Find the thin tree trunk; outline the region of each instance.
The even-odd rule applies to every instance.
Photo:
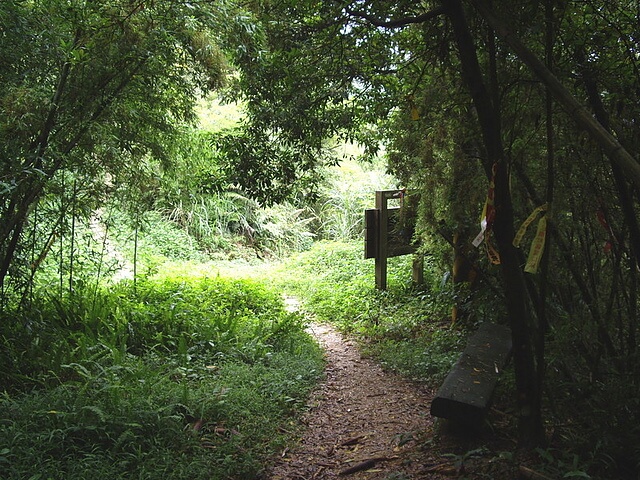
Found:
[[[551,236],[548,232],[545,237],[543,257],[541,261],[538,303],[537,307],[538,325],[539,330],[536,335],[537,342],[535,346],[538,390],[543,393],[546,368],[545,356],[546,346],[546,335],[548,331],[547,300],[549,281],[548,275],[551,256]],[[547,186],[546,197],[548,221],[552,221],[554,195],[555,167],[555,154],[553,116],[553,97],[547,87],[545,98],[546,121],[547,177]],[[553,54],[555,38],[554,11],[553,0],[546,0],[545,5],[545,48],[546,64],[549,69],[553,70]]]
[[[640,262],[640,228],[634,206],[633,198],[623,170],[619,164],[613,161],[610,161],[621,208],[629,229],[630,241],[632,253],[637,262]],[[596,81],[592,72],[588,69],[583,55],[579,55],[583,58],[578,58],[579,63],[584,66],[581,70],[581,74],[589,100],[595,114],[596,118],[607,131],[611,131],[609,117],[600,97]],[[640,263],[635,263],[637,267],[640,267]]]
[[[484,163],[485,171],[493,171],[495,186],[495,207],[496,213],[493,228],[500,255],[502,275],[508,318],[512,331],[519,423],[519,441],[524,446],[538,445],[544,442],[544,432],[542,424],[540,393],[537,380],[532,339],[532,316],[527,304],[527,293],[524,275],[520,267],[518,251],[512,244],[515,233],[513,223],[513,210],[509,187],[508,170],[502,146],[498,114],[485,85],[478,61],[475,47],[460,0],[446,2],[447,10],[454,32],[462,65],[462,75],[466,85],[469,89],[477,112],[487,156]]]
[[[74,266],[75,254],[76,218],[77,192],[77,179],[74,179],[73,184],[72,197],[71,220],[70,243],[69,270],[69,295],[73,294],[74,286]]]
[[[144,56],[131,65],[130,71],[118,82],[113,91],[101,102],[97,106],[85,124],[80,127],[76,133],[60,152],[58,158],[53,161],[50,167],[44,169],[45,175],[38,174],[35,179],[25,180],[12,192],[9,204],[0,217],[0,272],[0,290],[4,291],[4,282],[14,257],[25,222],[34,203],[38,201],[44,190],[49,179],[62,168],[65,157],[75,148],[94,122],[100,118],[127,87],[147,61],[148,57]],[[35,166],[42,170],[42,160],[46,153],[59,110],[59,101],[66,87],[71,70],[71,63],[65,63],[62,68],[57,86],[52,99],[52,106],[47,115],[43,127],[35,141],[31,146],[34,150],[34,157],[25,162],[24,168]]]
[[[599,329],[604,336],[602,340],[609,351],[613,351],[613,343],[604,326],[604,319],[598,304],[594,297],[594,292],[590,289],[587,281],[584,277],[584,272],[579,270],[575,263],[573,250],[559,231],[555,227],[554,222],[548,224],[549,231],[563,258],[565,264],[580,292],[582,300],[591,314],[593,319],[598,325]],[[516,163],[514,170],[529,195],[536,205],[544,202],[536,191],[533,183]]]
[[[525,46],[493,12],[484,0],[470,0],[482,17],[513,50],[521,61],[527,65],[534,73],[549,89],[558,103],[562,105],[568,114],[581,128],[589,133],[611,160],[617,163],[640,191],[640,163],[619,143],[617,139],[600,124],[586,108],[575,99],[572,95],[549,70],[539,58]]]
[[[16,250],[26,220],[31,206],[38,198],[46,181],[39,177],[34,180],[25,179],[12,193],[8,208],[2,214],[2,229],[0,233],[0,248],[5,247],[0,265],[0,285],[3,286]],[[55,124],[59,109],[60,99],[66,87],[71,69],[71,63],[67,62],[62,67],[56,88],[51,100],[51,105],[39,134],[31,146],[33,157],[25,159],[23,170],[27,170],[35,166],[38,170],[42,170],[42,161],[48,146],[51,133]]]

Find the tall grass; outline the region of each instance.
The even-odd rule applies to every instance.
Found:
[[[362,164],[352,160],[344,160],[340,166],[328,168],[323,175],[324,181],[319,188],[317,200],[301,199],[295,204],[286,202],[278,205],[263,207],[255,201],[235,192],[197,193],[176,202],[168,210],[167,218],[179,225],[191,236],[196,239],[201,248],[210,253],[221,250],[232,251],[241,245],[255,249],[262,256],[281,258],[293,252],[308,250],[315,238],[343,241],[361,238],[364,226],[364,209],[373,207],[375,190],[393,188],[394,180],[382,172],[379,166]]]
[[[341,165],[328,170],[326,176],[326,182],[320,190],[320,197],[315,206],[317,235],[321,239],[345,242],[362,238],[364,226],[364,209],[374,208],[375,191],[396,188],[394,179],[383,172],[380,166],[364,164],[351,160],[344,160]]]
[[[174,206],[167,218],[184,228],[187,233],[198,242],[202,250],[211,252],[221,248],[228,248],[234,243],[234,239],[241,239],[250,245],[254,243],[254,235],[259,226],[259,206],[257,202],[235,192],[222,192],[191,196],[188,202],[182,202]]]
[[[265,208],[261,214],[261,227],[257,235],[259,246],[270,256],[276,258],[284,258],[292,253],[304,251],[310,248],[315,238],[311,226],[316,218],[309,208],[297,208],[290,204],[286,203]]]
[[[309,248],[315,235],[311,232],[310,225],[316,218],[309,208],[296,207],[288,203],[284,203],[268,207],[262,207],[255,201],[234,192],[221,193],[195,196],[190,199],[190,203],[175,206],[167,218],[183,227],[185,231],[197,241],[201,249],[216,257],[216,252],[225,251],[230,255],[243,246],[252,249],[261,256],[281,258],[292,252],[297,252]]]

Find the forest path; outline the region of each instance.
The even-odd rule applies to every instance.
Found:
[[[314,324],[308,329],[325,351],[327,363],[325,381],[318,387],[309,404],[309,410],[302,420],[306,428],[297,445],[291,450],[286,450],[276,459],[268,477],[272,480],[302,480],[339,478],[395,480],[448,478],[441,475],[448,466],[428,451],[433,432],[433,420],[429,413],[429,407],[433,394],[398,376],[384,371],[377,363],[362,357],[355,344],[328,325]]]

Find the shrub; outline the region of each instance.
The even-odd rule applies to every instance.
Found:
[[[2,317],[3,351],[0,370],[7,381],[0,405],[0,465],[4,478],[168,478],[183,479],[228,478],[258,478],[268,457],[283,445],[286,431],[292,431],[291,416],[302,408],[308,393],[322,373],[322,354],[305,330],[302,316],[285,311],[281,296],[274,290],[256,281],[184,278],[123,282],[111,290],[77,290],[63,298],[44,297],[35,299],[30,313],[20,318]]]
[[[375,356],[386,366],[416,379],[435,383],[442,380],[455,361],[462,348],[461,333],[447,325],[453,299],[450,291],[437,280],[443,276],[427,261],[425,277],[430,284],[417,288],[411,284],[410,256],[388,259],[388,290],[380,291],[375,289],[373,260],[363,260],[362,243],[319,242],[309,251],[293,257],[284,263],[277,276],[284,289],[303,299],[305,308],[322,321],[334,324],[344,332],[354,336],[363,344],[366,352]]]

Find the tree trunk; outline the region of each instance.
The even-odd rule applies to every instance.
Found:
[[[520,60],[528,66],[534,73],[548,88],[558,103],[561,104],[571,118],[594,139],[612,161],[618,165],[640,191],[640,163],[620,144],[616,138],[601,125],[585,107],[578,102],[536,55],[527,48],[493,12],[487,5],[484,0],[470,0],[482,17],[513,50]]]
[[[500,255],[502,280],[504,285],[507,312],[512,332],[514,365],[516,377],[517,399],[519,422],[519,441],[522,446],[541,445],[544,441],[541,410],[541,393],[536,380],[538,378],[532,341],[534,329],[532,327],[533,318],[527,300],[527,293],[524,275],[520,267],[519,255],[512,243],[515,234],[512,202],[509,188],[508,169],[502,145],[497,106],[493,104],[484,82],[472,37],[469,30],[460,0],[446,2],[448,13],[455,36],[462,67],[463,78],[470,91],[477,112],[487,156],[484,162],[485,171],[493,171],[495,186],[495,219],[493,230]]]
[[[621,208],[626,222],[629,229],[629,237],[632,255],[636,264],[636,268],[640,266],[640,227],[635,210],[632,194],[621,166],[617,163],[611,160],[611,166]],[[596,79],[592,71],[586,65],[584,54],[580,52],[578,60],[583,67],[581,70],[581,74],[590,103],[596,118],[607,131],[611,132],[609,117],[600,97]]]

